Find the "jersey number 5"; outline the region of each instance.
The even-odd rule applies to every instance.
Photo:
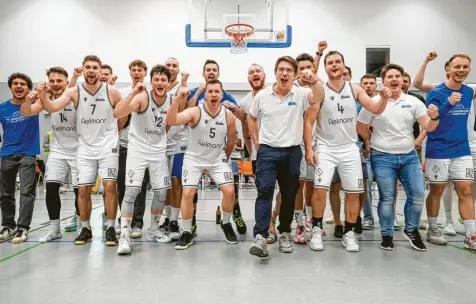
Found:
[[[216,134],[215,133],[216,128],[210,128],[210,132],[209,136],[210,138],[214,138]]]
[[[344,108],[341,106],[340,105],[338,102],[337,107],[339,113],[340,111],[342,115],[344,111]]]

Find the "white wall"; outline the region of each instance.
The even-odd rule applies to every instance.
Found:
[[[163,62],[167,57],[174,56],[180,60],[182,69],[191,72],[191,83],[200,83],[202,66],[205,59],[214,58],[219,62],[221,69],[221,79],[226,83],[242,83],[241,88],[246,88],[246,68],[254,62],[262,63],[271,81],[275,58],[285,54],[295,56],[302,52],[314,53],[318,40],[326,39],[331,49],[337,49],[344,53],[347,65],[352,66],[355,80],[365,72],[365,45],[391,45],[391,61],[403,65],[411,74],[415,73],[427,52],[431,50],[438,50],[440,57],[427,70],[427,80],[435,82],[444,79],[443,64],[453,53],[464,52],[476,59],[476,44],[475,23],[476,0],[358,0],[290,0],[290,23],[294,29],[294,45],[288,49],[251,49],[246,56],[232,56],[227,49],[204,49],[186,48],[184,38],[184,27],[189,17],[187,0],[14,0],[0,0],[0,81],[5,81],[10,73],[17,71],[27,72],[35,82],[44,79],[45,69],[57,64],[71,70],[80,64],[84,55],[93,53],[112,66],[120,81],[129,81],[127,65],[132,59],[141,58],[150,65]],[[476,73],[472,73],[467,82],[476,82]],[[194,18],[201,16],[201,12],[195,11]]]

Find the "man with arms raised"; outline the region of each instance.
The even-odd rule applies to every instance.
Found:
[[[379,114],[384,111],[388,99],[391,95],[391,91],[387,88],[382,89],[380,102],[374,102],[360,86],[352,86],[350,82],[344,80],[343,75],[345,68],[343,55],[336,51],[331,51],[324,57],[324,64],[329,80],[316,97],[317,105],[309,108],[306,114],[304,132],[304,138],[306,150],[306,161],[315,168],[313,204],[313,227],[311,233],[311,250],[323,250],[322,235],[322,222],[326,201],[326,196],[335,170],[337,169],[342,182],[343,189],[346,193],[345,204],[345,219],[344,236],[342,242],[347,251],[359,251],[359,246],[354,231],[360,211],[359,196],[364,190],[364,185],[360,152],[357,144],[358,138],[356,130],[357,116],[357,102],[374,114]],[[312,128],[318,117],[317,128],[317,157],[313,154],[312,145]]]
[[[117,194],[116,183],[118,167],[118,127],[117,122],[113,115],[113,107],[120,102],[121,96],[117,89],[99,81],[101,61],[97,56],[89,55],[83,59],[83,74],[85,82],[72,88],[68,88],[61,96],[53,101],[48,97],[45,83],[40,84],[38,89],[43,107],[50,113],[58,112],[73,102],[76,108],[77,119],[78,145],[77,157],[80,219],[82,223],[82,229],[80,234],[75,240],[75,245],[83,245],[93,238],[89,221],[91,212],[91,189],[95,184],[97,173],[101,175],[106,198],[106,208],[108,220],[108,227],[106,231],[106,245],[111,246],[118,245],[114,227],[117,209]]]
[[[181,207],[183,223],[183,232],[175,247],[177,249],[186,249],[193,244],[192,219],[194,211],[192,202],[203,170],[207,170],[223,194],[222,208],[224,213],[221,225],[227,242],[231,244],[237,244],[237,238],[230,221],[232,211],[235,204],[234,199],[233,173],[229,164],[229,159],[234,147],[236,135],[236,123],[234,115],[221,104],[223,90],[221,82],[215,79],[207,82],[205,90],[205,103],[178,113],[180,105],[185,103],[188,93],[188,88],[180,88],[177,96],[167,114],[167,125],[174,126],[188,124],[190,128],[190,140],[184,158],[182,177],[183,189]],[[224,140],[226,136],[227,140],[226,149]]]

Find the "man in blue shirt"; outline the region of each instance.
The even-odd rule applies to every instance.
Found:
[[[455,54],[448,62],[448,71],[449,77],[447,81],[437,86],[428,93],[426,101],[427,106],[434,103],[439,109],[439,126],[432,132],[428,132],[428,137],[426,149],[426,174],[431,184],[430,192],[427,198],[427,211],[429,222],[429,227],[426,240],[435,244],[443,245],[447,243],[437,225],[437,219],[440,206],[440,200],[447,182],[452,181],[459,199],[459,210],[464,223],[466,237],[465,242],[465,247],[471,250],[476,250],[476,234],[474,230],[475,218],[474,207],[472,199],[472,185],[474,178],[474,170],[468,138],[467,122],[474,95],[474,90],[463,83],[469,74],[471,61],[470,57],[464,54]]]
[[[0,206],[2,214],[2,229],[0,233],[0,240],[5,240],[13,237],[12,243],[21,243],[27,240],[27,235],[31,223],[36,195],[36,155],[40,154],[39,125],[38,115],[28,117],[20,115],[20,109],[23,102],[27,99],[33,101],[37,99],[36,92],[32,91],[33,85],[31,79],[26,75],[19,73],[14,73],[8,79],[8,85],[14,97],[0,105],[0,122],[4,131],[3,144],[0,150]],[[20,205],[18,221],[15,224],[15,200],[16,178],[18,172],[20,177]]]

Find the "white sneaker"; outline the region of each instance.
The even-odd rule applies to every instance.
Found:
[[[438,245],[445,245],[448,243],[447,242],[439,228],[438,225],[430,225],[427,232],[426,236],[426,240],[431,243]]]
[[[448,221],[444,224],[443,229],[443,234],[451,236],[456,236],[457,234],[452,221]]]
[[[348,231],[343,237],[342,242],[342,246],[345,247],[346,251],[349,252],[358,252],[361,250],[360,249],[357,238],[356,239],[355,235],[353,231]]]
[[[332,213],[331,213],[326,220],[326,223],[329,224],[334,224],[335,222],[335,220]]]
[[[142,229],[135,227],[136,228],[132,228],[131,233],[131,238],[135,239],[140,238],[142,238]]]
[[[292,253],[293,251],[293,245],[291,240],[292,238],[290,233],[281,233],[278,239],[279,245],[279,251],[283,253]]]
[[[14,244],[18,244],[24,242],[28,239],[28,232],[24,229],[18,229],[14,232],[12,242]]]
[[[0,240],[7,240],[13,237],[14,232],[15,231],[9,228],[5,227],[0,232]]]
[[[119,255],[124,255],[131,254],[132,249],[131,248],[130,246],[131,242],[130,238],[126,235],[125,234],[121,234],[119,241],[119,243],[117,253]]]
[[[169,235],[159,230],[154,230],[150,231],[149,229],[148,238],[151,240],[155,241],[159,243],[168,243],[172,242],[172,240]]]
[[[473,231],[471,238],[465,238],[465,248],[471,250],[476,251],[476,231]]]
[[[80,230],[79,228],[78,230],[77,222],[81,222],[80,221],[79,217],[75,214],[71,219],[69,223],[64,227],[64,231],[67,232],[71,232]]]
[[[61,238],[62,236],[60,232],[58,231],[56,231],[50,230],[47,234],[39,239],[39,242],[42,243],[50,242],[50,241]]]
[[[313,227],[311,231],[311,235],[310,248],[313,250],[317,251],[321,251],[324,249],[322,240],[323,232],[319,227],[315,226],[316,227]]]

